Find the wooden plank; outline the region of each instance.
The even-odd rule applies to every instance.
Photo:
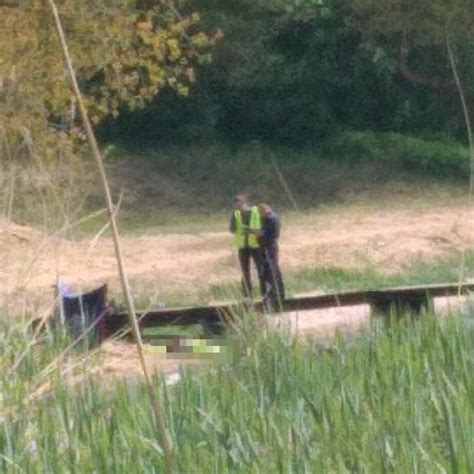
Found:
[[[335,294],[319,295],[313,296],[289,298],[284,301],[282,310],[285,312],[294,311],[300,311],[316,309],[321,309],[342,306],[353,306],[367,303],[367,292],[347,292]]]
[[[137,315],[141,329],[172,325],[188,325],[201,324],[205,326],[215,326],[219,325],[224,314],[230,315],[234,312],[243,309],[237,305],[216,305],[212,306],[171,308],[160,309],[147,312],[138,312]],[[107,316],[105,324],[106,326],[106,333],[110,335],[114,333],[128,324],[128,318],[126,313],[120,313],[118,314],[111,314]]]
[[[370,295],[375,297],[384,295],[391,296],[395,298],[400,298],[418,295],[426,294],[428,293],[431,297],[454,296],[459,293],[464,294],[474,291],[474,283],[467,284],[448,283],[444,284],[436,284],[413,286],[399,287],[376,290],[366,292]]]
[[[467,284],[459,285],[455,283],[402,287],[352,292],[291,298],[285,300],[280,308],[283,312],[311,310],[342,306],[354,306],[364,304],[368,304],[372,306],[388,307],[392,304],[400,304],[413,302],[414,307],[421,301],[429,297],[453,296],[459,294],[466,294],[474,290],[474,284]],[[167,308],[151,311],[147,313],[138,313],[141,328],[154,327],[176,324],[183,325],[202,324],[206,326],[218,326],[225,315],[229,317],[245,309],[244,304],[227,304],[208,306],[173,308]],[[108,335],[127,325],[127,316],[123,313],[113,315],[109,315],[106,322]],[[260,301],[253,306],[256,311],[263,311],[264,307]]]
[[[181,325],[202,324],[209,325],[221,323],[222,318],[226,316],[232,318],[232,315],[244,311],[249,308],[242,304],[231,304],[229,305],[222,304],[218,305],[194,307],[172,308],[165,308],[137,314],[140,321],[140,327],[143,328],[176,324]],[[286,312],[291,311],[300,311],[333,307],[338,306],[346,306],[364,304],[367,300],[364,292],[351,292],[338,294],[291,298],[284,301],[282,306],[282,311]],[[108,328],[107,333],[114,332],[127,324],[127,315],[124,313],[115,314],[109,315],[106,322]],[[252,307],[256,312],[264,312],[264,305],[259,301]]]

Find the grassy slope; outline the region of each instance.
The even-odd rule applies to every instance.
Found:
[[[116,200],[123,190],[123,199],[120,211],[121,229],[126,232],[142,233],[156,229],[178,231],[184,227],[199,230],[204,224],[211,225],[225,217],[231,197],[238,192],[247,192],[256,200],[266,200],[282,211],[294,210],[294,206],[280,179],[280,172],[300,209],[307,210],[327,205],[351,202],[358,196],[389,196],[396,200],[399,196],[424,197],[431,194],[463,195],[468,189],[469,160],[467,147],[442,137],[426,140],[396,134],[348,131],[336,135],[315,147],[300,149],[270,146],[262,143],[232,144],[203,143],[190,146],[130,148],[119,144],[104,146],[109,174]],[[80,163],[52,163],[50,168],[39,171],[27,163],[19,162],[17,171],[19,178],[5,190],[5,198],[0,204],[3,213],[17,221],[55,229],[104,208],[104,200],[94,168],[87,159]],[[82,235],[88,235],[102,227],[105,217],[101,216],[79,227]],[[14,196],[13,202],[7,195],[12,189]]]
[[[266,200],[282,210],[295,208],[280,179],[277,168],[281,173],[300,209],[311,209],[322,205],[346,202],[363,193],[422,196],[430,189],[442,187],[454,194],[467,190],[469,161],[468,150],[458,143],[445,140],[425,140],[394,134],[374,134],[370,132],[344,132],[311,149],[298,150],[281,147],[276,148],[257,143],[235,146],[220,144],[205,144],[183,147],[169,147],[162,149],[129,149],[110,146],[109,169],[117,195],[123,188],[125,192],[121,215],[123,229],[138,232],[154,227],[166,225],[178,228],[183,220],[199,229],[204,217],[213,220],[220,219],[228,208],[231,197],[240,192],[249,193],[255,201]],[[93,193],[91,203],[100,207],[102,199]]]

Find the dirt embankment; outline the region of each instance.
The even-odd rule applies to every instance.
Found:
[[[472,245],[473,241],[472,223],[473,213],[467,206],[455,205],[436,208],[415,208],[403,210],[378,210],[356,207],[340,210],[333,210],[285,219],[281,242],[281,263],[285,272],[304,268],[330,265],[345,268],[353,268],[370,265],[385,271],[395,271],[410,261],[450,254]],[[105,282],[109,284],[112,292],[119,291],[119,285],[112,241],[108,238],[73,241],[46,235],[37,230],[2,220],[0,224],[0,283],[2,303],[26,299],[31,310],[48,307],[58,277],[75,289],[86,289]],[[140,293],[154,296],[158,302],[163,293],[186,290],[191,293],[206,286],[237,281],[239,276],[235,254],[232,248],[231,237],[227,232],[210,232],[197,234],[165,234],[122,237],[126,267],[133,285]]]

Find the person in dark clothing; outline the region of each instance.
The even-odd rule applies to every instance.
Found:
[[[264,259],[259,240],[259,234],[261,230],[261,215],[257,206],[251,206],[247,196],[243,195],[239,195],[234,198],[232,203],[233,209],[233,213],[230,220],[229,227],[230,232],[234,234],[234,241],[238,251],[239,262],[242,273],[242,290],[245,297],[252,299],[251,260],[253,260],[257,271],[260,286],[260,290],[262,297],[266,294],[266,288],[264,274]]]
[[[281,271],[279,265],[279,248],[278,241],[280,234],[280,221],[279,217],[271,207],[264,203],[262,203],[258,206],[262,221],[262,228],[259,234],[259,240],[264,259],[263,265],[264,271],[264,277],[267,289],[266,297],[271,303],[273,307],[280,306],[285,297],[284,285]]]

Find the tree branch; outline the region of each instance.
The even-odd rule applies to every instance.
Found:
[[[407,33],[403,32],[401,37],[399,51],[399,72],[403,78],[412,83],[424,86],[437,91],[447,92],[455,94],[457,91],[455,83],[451,82],[441,82],[427,78],[411,70],[408,65],[408,60],[410,49],[408,45],[408,40]]]

